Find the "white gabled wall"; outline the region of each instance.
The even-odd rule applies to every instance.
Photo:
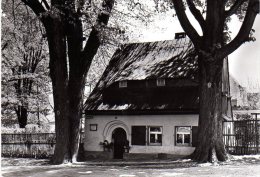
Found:
[[[198,115],[122,115],[110,116],[106,115],[102,116],[94,116],[90,119],[86,119],[84,146],[84,151],[103,151],[103,148],[100,144],[100,142],[104,142],[104,140],[108,140],[108,142],[111,142],[113,130],[119,127],[123,128],[127,134],[127,139],[129,140],[131,148],[129,153],[167,153],[172,154],[187,155],[193,152],[194,147],[185,147],[175,146],[175,126],[198,126]],[[162,142],[162,146],[151,146],[147,145],[143,146],[132,145],[131,140],[131,126],[162,126],[163,130]],[[90,131],[90,124],[97,124],[97,131]]]

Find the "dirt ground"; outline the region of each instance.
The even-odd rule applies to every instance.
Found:
[[[53,166],[49,165],[46,160],[24,159],[18,159],[6,158],[2,159],[2,167],[1,171],[3,177],[82,177],[86,176],[93,177],[173,177],[177,176],[184,177],[260,177],[260,155],[253,156],[235,156],[231,161],[223,163],[213,164],[208,163],[204,164],[198,164],[189,160],[167,161],[139,162],[104,162],[90,162],[71,164]]]

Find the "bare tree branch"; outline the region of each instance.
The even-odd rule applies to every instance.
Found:
[[[100,27],[101,29],[103,25],[107,25],[109,20],[110,14],[114,5],[115,0],[104,0],[103,5],[103,10],[98,16],[96,24],[92,29],[92,30],[90,33],[88,40],[85,45],[82,55],[82,59],[85,60],[83,65],[85,67],[89,67],[91,63],[92,59],[95,55],[101,43],[100,38]]]
[[[249,0],[236,0],[234,4],[233,3],[233,7],[232,5],[229,10],[225,12],[225,16],[228,17],[234,14],[235,14],[239,7],[241,7],[241,5],[245,2]]]
[[[237,35],[233,40],[218,51],[218,55],[220,59],[225,58],[223,57],[227,56],[234,51],[243,43],[247,41],[248,41],[249,35],[255,20],[256,16],[259,11],[259,1],[257,0],[249,0],[249,2],[244,20],[242,25]]]
[[[39,15],[40,17],[41,13],[47,12],[46,11],[41,3],[37,0],[21,0],[24,4],[29,6],[34,12],[38,17]]]
[[[190,22],[185,12],[185,8],[182,0],[172,0],[172,1],[174,5],[175,10],[180,23],[184,30],[192,41],[196,49],[198,49],[200,48],[201,38],[193,26]]]
[[[205,28],[206,24],[204,19],[201,13],[196,7],[194,3],[194,0],[187,0],[187,3],[189,8],[191,12],[195,18],[199,23],[203,32],[205,31]]]
[[[44,4],[44,5],[48,11],[50,8],[50,7],[47,1],[46,0],[42,0],[42,1]]]

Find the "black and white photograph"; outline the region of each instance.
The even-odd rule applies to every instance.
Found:
[[[1,176],[6,177],[260,177],[260,0],[1,0],[1,163]]]

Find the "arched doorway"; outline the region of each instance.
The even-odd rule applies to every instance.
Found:
[[[113,131],[112,136],[112,137],[114,144],[114,156],[113,154],[114,159],[123,159],[124,147],[127,140],[127,138],[125,130],[122,128],[117,128]]]

